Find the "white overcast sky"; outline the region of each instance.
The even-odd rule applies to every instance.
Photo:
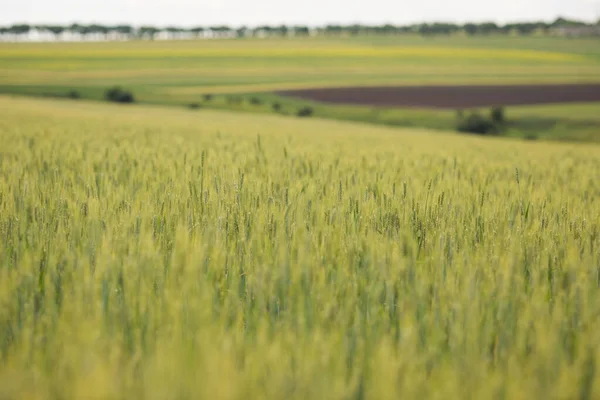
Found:
[[[297,0],[293,1],[287,0],[0,0],[0,24],[9,24],[21,22],[36,23],[68,23],[75,22],[90,23],[95,22],[109,24],[117,23],[190,26],[201,25],[227,24],[231,26],[269,24],[296,24],[319,25],[330,23],[366,23],[370,24],[389,23],[399,24],[438,21],[464,22],[469,21],[492,21],[499,22],[531,20],[551,20],[559,16],[595,21],[600,17],[600,0]]]

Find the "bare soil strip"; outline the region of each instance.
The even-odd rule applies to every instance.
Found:
[[[456,109],[499,106],[583,102],[600,102],[600,84],[563,84],[561,85],[515,85],[455,86],[355,87],[296,90],[282,91],[277,93],[286,96],[328,103],[352,104],[374,106],[387,106]]]

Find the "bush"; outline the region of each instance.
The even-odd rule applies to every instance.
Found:
[[[311,107],[305,106],[307,107],[302,107],[302,108],[298,110],[297,115],[299,117],[308,117],[312,115],[313,114],[313,110]]]
[[[135,101],[134,97],[132,93],[121,88],[117,86],[109,89],[105,92],[105,99],[108,101],[122,103],[132,103]]]
[[[213,99],[213,95],[211,94],[205,94],[203,97],[205,101],[211,101]]]
[[[263,103],[261,99],[256,97],[252,97],[250,100],[250,103],[254,105],[261,105]]]
[[[494,107],[496,108],[492,108],[490,113],[490,117],[493,122],[497,124],[503,124],[505,121],[505,115],[504,108],[502,107]]]
[[[282,108],[282,105],[278,102],[274,102],[276,103],[273,103],[272,107],[275,112],[280,112]]]
[[[67,93],[67,97],[71,99],[80,99],[81,97],[80,93],[79,92],[75,90],[72,90]]]
[[[483,135],[490,134],[494,134],[498,132],[498,129],[495,123],[491,120],[475,112],[474,112],[459,121],[457,129],[461,132],[474,133]]]
[[[200,104],[196,103],[190,103],[188,106],[188,108],[193,110],[198,109],[201,107]]]

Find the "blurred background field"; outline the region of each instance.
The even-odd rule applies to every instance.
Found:
[[[118,85],[132,91],[137,102],[156,104],[189,105],[252,112],[294,114],[302,107],[311,107],[315,116],[401,126],[418,126],[440,129],[455,129],[456,113],[422,109],[380,108],[326,104],[283,97],[273,93],[281,90],[322,87],[383,85],[442,85],[584,83],[600,82],[600,46],[595,38],[528,37],[424,37],[407,35],[395,37],[307,38],[170,41],[141,41],[86,43],[0,43],[0,93],[67,97],[76,92],[77,98],[101,100],[107,88]],[[587,105],[561,105],[558,109],[567,110],[560,118],[552,106],[536,107],[511,107],[506,114],[513,119],[505,135],[566,140],[598,141],[598,102]]]

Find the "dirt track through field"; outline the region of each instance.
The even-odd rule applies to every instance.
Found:
[[[415,107],[453,109],[499,106],[581,102],[595,102],[600,101],[600,84],[566,84],[562,85],[532,85],[440,86],[366,87],[329,88],[282,91],[277,93],[281,95],[329,103],[351,104],[377,106]]]

